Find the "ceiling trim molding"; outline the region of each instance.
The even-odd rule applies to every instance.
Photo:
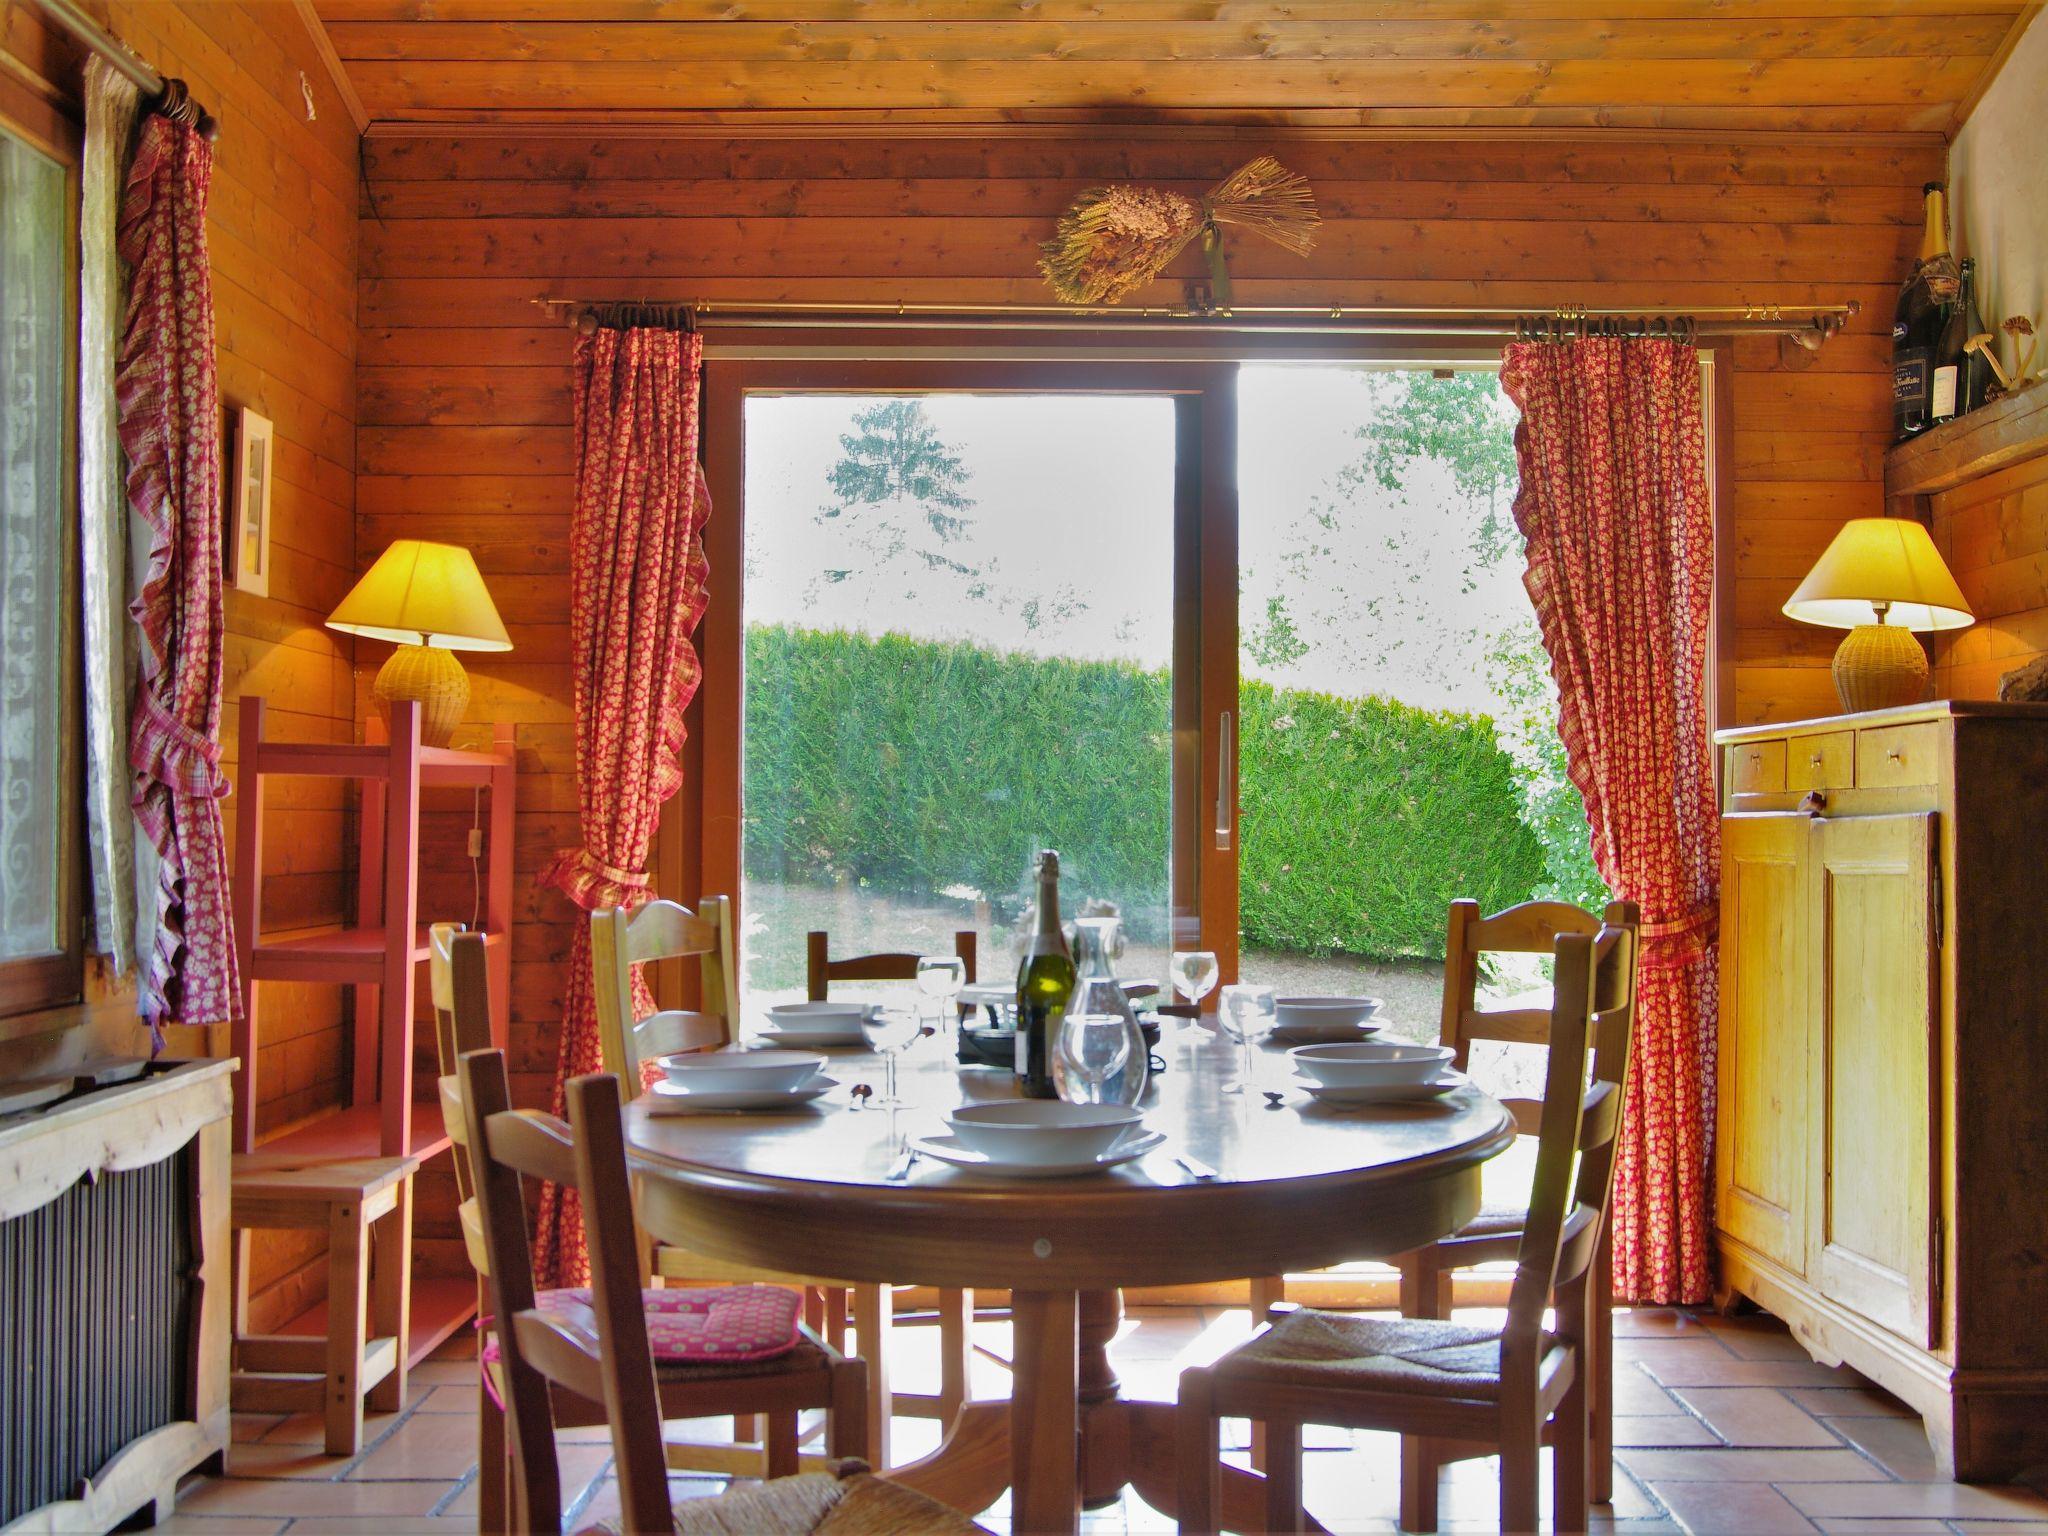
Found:
[[[2012,25],[1970,91],[1958,105],[1948,130],[1948,137],[1953,138],[1979,105],[2004,67],[2027,28],[2044,9],[2040,0],[2032,0],[2015,17]]]
[[[350,117],[358,134],[366,134],[372,121],[351,80],[313,0],[294,0],[294,4],[328,76]]]

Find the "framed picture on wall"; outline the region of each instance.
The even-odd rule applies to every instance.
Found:
[[[235,468],[228,547],[229,579],[237,589],[267,597],[270,568],[271,490],[273,475],[273,423],[267,418],[243,406],[237,413]]]

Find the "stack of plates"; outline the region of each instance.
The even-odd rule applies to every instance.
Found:
[[[659,1059],[667,1080],[653,1085],[651,1102],[654,1113],[673,1114],[751,1110],[786,1110],[812,1102],[837,1085],[836,1080],[822,1074],[824,1056],[789,1050],[725,1050],[715,1052],[672,1055]]]
[[[1463,1086],[1469,1079],[1449,1066],[1455,1053],[1448,1047],[1392,1043],[1366,1042],[1296,1047],[1288,1053],[1297,1070],[1296,1084],[1322,1103],[1361,1104],[1428,1100]]]
[[[1020,1100],[961,1107],[948,1116],[952,1134],[913,1139],[916,1150],[938,1161],[982,1173],[1015,1178],[1049,1178],[1094,1173],[1140,1158],[1164,1143],[1164,1135],[1145,1129],[1140,1111],[1126,1106],[1071,1104],[1062,1101]]]
[[[868,1047],[869,1041],[863,1027],[874,1005],[858,1003],[838,1003],[826,1001],[778,1004],[769,1008],[770,1026],[762,1031],[763,1036],[779,1045],[807,1049],[842,1046]]]
[[[1274,1024],[1269,1034],[1276,1043],[1292,1045],[1363,1041],[1382,1027],[1376,1017],[1384,1003],[1377,997],[1296,996],[1276,998]]]

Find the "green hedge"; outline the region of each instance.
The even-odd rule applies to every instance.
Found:
[[[1032,850],[1058,847],[1072,897],[1109,895],[1134,913],[1164,907],[1169,821],[1170,700],[1166,676],[1124,664],[1046,659],[965,645],[755,626],[747,632],[745,859],[750,878],[829,884],[843,880],[914,898],[958,886],[985,894],[999,910],[1021,910]],[[1249,945],[1300,950],[1341,950],[1372,957],[1441,955],[1445,903],[1470,894],[1491,910],[1527,898],[1543,871],[1543,849],[1521,821],[1514,770],[1486,717],[1420,711],[1386,699],[1344,700],[1247,683],[1241,693],[1242,925]]]

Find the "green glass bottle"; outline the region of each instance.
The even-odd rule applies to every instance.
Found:
[[[1076,972],[1061,925],[1058,900],[1059,861],[1057,852],[1045,849],[1039,857],[1036,925],[1019,965],[1017,989],[1017,1026],[1015,1068],[1025,1098],[1051,1099],[1058,1096],[1052,1072],[1052,1054],[1067,1005],[1075,984]]]

